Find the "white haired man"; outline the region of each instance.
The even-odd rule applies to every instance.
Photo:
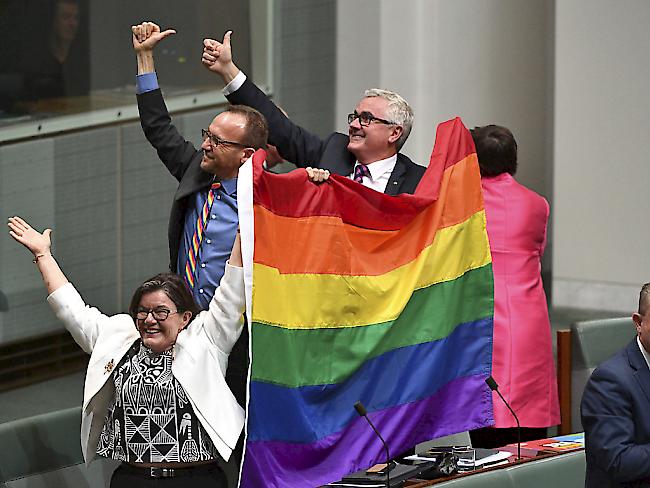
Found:
[[[333,173],[349,177],[360,183],[377,191],[392,195],[414,192],[426,168],[416,164],[399,152],[411,130],[414,115],[407,102],[398,94],[385,90],[375,89],[367,90],[353,112],[348,117],[348,134],[334,133],[323,139],[295,124],[281,112],[271,100],[240,71],[233,61],[229,31],[225,35],[222,42],[205,38],[202,60],[207,69],[220,75],[225,83],[224,94],[231,103],[253,107],[264,115],[269,125],[269,142],[277,147],[281,155],[288,161],[302,167],[312,166],[328,170]]]

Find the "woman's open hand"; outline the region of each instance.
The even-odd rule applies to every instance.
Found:
[[[50,253],[51,241],[50,237],[51,229],[45,229],[43,233],[39,233],[20,217],[15,216],[8,219],[8,226],[11,237],[31,251],[36,256]]]

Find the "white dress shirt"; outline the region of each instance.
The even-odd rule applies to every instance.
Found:
[[[240,70],[238,74],[229,83],[224,86],[223,91],[224,96],[227,96],[238,90],[243,84],[247,78],[245,74]]]
[[[367,164],[366,165],[370,173],[370,177],[364,177],[362,183],[365,186],[381,193],[384,193],[387,185],[396,163],[397,159],[397,154],[396,154],[388,158]],[[349,178],[354,179],[354,170],[353,171]],[[355,164],[354,169],[359,165],[358,160]]]

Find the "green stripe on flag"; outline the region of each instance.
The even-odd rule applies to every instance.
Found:
[[[363,327],[309,329],[287,329],[253,322],[252,365],[252,380],[267,382],[289,387],[340,383],[367,360],[397,348],[438,340],[447,337],[458,324],[466,323],[491,316],[493,312],[493,292],[486,293],[486,285],[492,282],[492,265],[488,265],[469,271],[455,280],[436,284],[414,292],[404,310],[396,320]],[[332,357],[336,357],[338,361],[332,362]]]

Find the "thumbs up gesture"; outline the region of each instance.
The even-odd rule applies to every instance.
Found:
[[[227,31],[224,36],[222,42],[212,39],[204,39],[203,43],[204,45],[202,56],[202,64],[210,71],[219,74],[223,78],[225,83],[229,82],[238,74],[239,70],[234,63],[232,58],[231,39],[232,31]]]
[[[160,28],[157,24],[150,22],[144,22],[134,26],[132,26],[132,31],[133,47],[136,52],[148,51],[152,51],[159,42],[167,37],[176,33],[174,29],[169,29],[162,32]]]

